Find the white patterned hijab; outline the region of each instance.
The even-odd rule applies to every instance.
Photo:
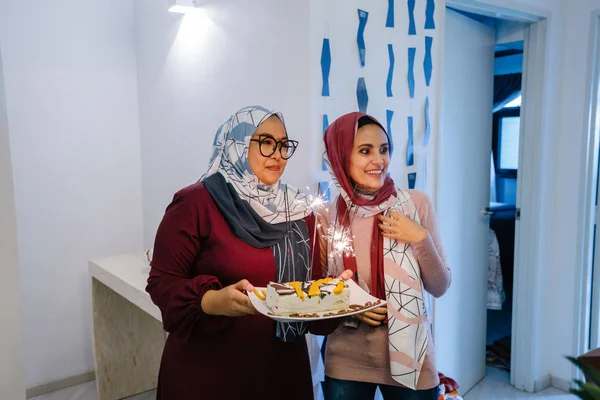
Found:
[[[268,223],[277,224],[301,219],[312,213],[306,196],[298,190],[280,181],[272,185],[266,185],[260,182],[249,165],[248,158],[250,139],[257,129],[265,120],[274,115],[278,117],[285,126],[283,117],[281,113],[258,106],[249,106],[241,109],[234,114],[220,127],[215,136],[212,155],[209,164],[208,171],[202,176],[201,180],[217,173],[221,174],[227,183],[231,184],[240,198],[248,202],[253,210]]]
[[[280,182],[270,185],[262,184],[251,169],[248,160],[249,143],[258,126],[274,114],[283,122],[283,115],[256,105],[241,109],[228,119],[217,132],[208,172],[201,179],[236,237],[256,248],[272,247],[275,261],[275,274],[279,282],[310,280],[312,269],[312,262],[309,230],[307,224],[303,219],[311,213],[307,198],[303,193]],[[307,331],[308,325],[304,322],[277,322],[275,334],[278,339],[285,342],[299,340]]]

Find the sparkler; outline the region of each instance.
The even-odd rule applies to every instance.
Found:
[[[340,226],[336,223],[328,228],[326,233],[321,231],[322,225],[318,221],[328,214],[321,214],[328,211],[328,204],[323,193],[319,190],[318,194],[308,194],[305,199],[298,200],[312,209],[316,218],[315,230],[313,234],[313,244],[317,239],[317,229],[323,233],[323,236],[329,244],[329,250],[328,258],[332,260],[338,257],[347,256],[355,256],[353,245],[353,236],[350,229]],[[313,246],[313,255],[315,246]]]
[[[326,237],[327,241],[331,243],[332,250],[329,255],[329,258],[332,259],[346,255],[347,256],[353,256],[355,255],[353,247],[353,238],[351,234],[350,229],[346,228],[345,229],[338,227],[339,228],[329,227]]]
[[[311,208],[316,211],[321,209],[324,208],[326,203],[322,194],[312,195],[312,194],[307,196],[308,201]]]
[[[315,244],[317,240],[317,230],[321,231],[321,224],[319,221],[323,215],[319,213],[322,211],[328,212],[326,200],[325,202],[324,194],[319,192],[316,194],[309,194],[303,199],[299,199],[295,201],[295,203],[305,205],[312,209],[315,217],[315,223],[312,242],[313,244],[311,251],[311,263],[313,259],[314,261]],[[310,192],[310,188],[308,186],[306,191]]]
[[[323,210],[327,211],[326,207],[327,203],[325,200],[323,193],[319,193],[315,194],[308,194],[305,199],[299,199],[294,202],[298,204],[306,205],[311,208],[317,216],[319,211]],[[311,190],[308,186],[306,190]]]

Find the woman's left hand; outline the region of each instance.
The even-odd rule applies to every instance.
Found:
[[[390,210],[389,214],[391,218],[383,216],[379,216],[380,222],[378,225],[382,232],[382,236],[396,240],[400,242],[410,244],[418,242],[426,238],[428,234],[427,230],[420,225],[420,224],[406,216],[398,214],[396,211]]]
[[[353,275],[353,274],[352,270],[348,269],[347,269],[338,276],[338,279],[347,280],[348,280],[352,279]]]
[[[383,306],[385,307],[380,307],[360,314],[354,315],[355,318],[362,322],[366,323],[371,326],[374,327],[380,326],[384,321],[387,316],[387,306]]]

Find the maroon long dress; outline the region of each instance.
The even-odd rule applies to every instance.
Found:
[[[157,399],[165,400],[234,399],[272,399],[279,398],[308,400],[313,398],[311,375],[306,343],[303,337],[292,343],[281,342],[275,337],[276,323],[261,315],[240,317],[208,316],[201,309],[201,298],[208,289],[218,289],[247,278],[254,286],[264,286],[275,277],[275,263],[272,248],[256,249],[235,237],[202,183],[197,183],[178,192],[167,209],[156,235],[151,271],[146,290],[162,313],[164,329],[170,333],[164,351],[160,368]],[[310,331],[319,334],[329,334],[336,326],[311,324]],[[314,245],[313,265],[319,266],[318,240]],[[310,233],[314,232],[314,217],[310,216],[306,220]],[[313,268],[313,278],[320,278],[320,268]]]

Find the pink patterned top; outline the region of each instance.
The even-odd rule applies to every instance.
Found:
[[[402,386],[391,377],[388,344],[388,330],[386,326],[372,327],[360,323],[357,329],[340,326],[333,334],[328,336],[325,358],[325,375],[337,379],[376,383],[397,386]],[[451,272],[446,263],[436,223],[435,211],[427,195],[419,191],[409,190],[411,196],[420,218],[421,224],[430,233],[425,239],[411,245],[420,264],[424,289],[435,297],[440,297],[448,290],[451,280]],[[359,276],[370,286],[371,265],[370,250],[375,216],[367,218],[355,216],[350,227],[355,236],[354,245]],[[428,346],[417,386],[418,390],[430,389],[440,384],[436,368],[433,341],[429,332]],[[321,223],[328,224],[328,216],[323,215]]]

